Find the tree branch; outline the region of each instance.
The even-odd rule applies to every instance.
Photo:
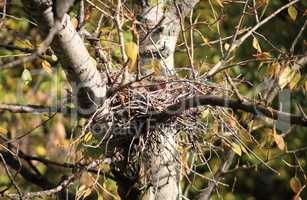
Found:
[[[37,114],[46,113],[50,113],[61,112],[62,110],[62,108],[60,107],[53,107],[38,105],[33,105],[27,104],[29,105],[11,104],[0,104],[0,112],[3,111],[7,111],[15,113],[30,113]]]
[[[246,101],[242,101],[235,99],[227,97],[223,97],[210,95],[194,95],[196,96],[189,97],[184,99],[179,102],[168,107],[164,111],[157,113],[149,114],[153,117],[162,121],[168,119],[172,116],[180,114],[186,110],[195,107],[209,105],[214,106],[218,106],[230,108],[236,110],[240,110],[248,112],[256,115],[263,116],[273,119],[291,123],[304,126],[307,126],[307,120],[304,116],[293,114],[288,113],[276,110],[270,107],[267,107],[263,105]]]

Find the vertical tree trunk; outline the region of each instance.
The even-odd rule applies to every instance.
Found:
[[[159,62],[161,75],[171,75],[175,74],[174,65],[174,54],[178,36],[181,30],[181,16],[186,16],[199,0],[180,0],[176,1],[162,0],[156,1],[141,1],[143,3],[135,8],[135,12],[141,22],[138,31],[140,38],[140,68],[142,74],[147,74],[155,72],[154,66],[151,64]],[[144,175],[141,179],[142,185],[147,186],[141,195],[141,199],[146,200],[165,200],[174,200],[180,198],[179,179],[179,166],[177,158],[176,143],[176,130],[169,128],[163,128],[151,133],[153,139],[149,142],[150,144],[142,158],[142,171],[144,171]]]

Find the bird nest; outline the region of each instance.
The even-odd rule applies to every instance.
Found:
[[[223,94],[228,90],[224,88],[200,78],[191,80],[175,77],[150,77],[150,76],[141,80],[128,83],[124,85],[114,84],[110,90],[109,97],[102,108],[95,114],[91,123],[91,131],[94,135],[103,136],[103,140],[107,140],[108,138],[117,136],[132,137],[139,136],[158,129],[171,127],[183,131],[205,131],[208,123],[198,116],[202,115],[203,107],[197,107],[186,104],[181,104],[183,100],[196,95],[219,95]],[[214,108],[210,108],[210,112],[214,112]],[[177,106],[174,110],[174,105],[181,105]]]

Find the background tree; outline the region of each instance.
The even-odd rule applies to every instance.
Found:
[[[260,1],[256,0],[236,1],[159,0],[155,1],[103,1],[95,0],[65,1],[37,0],[7,1],[0,1],[1,12],[0,77],[0,142],[0,159],[2,164],[0,180],[0,193],[2,198],[23,199],[55,198],[66,199],[176,199],[180,198],[197,199],[221,198],[230,199],[299,199],[306,197],[306,147],[303,142],[306,137],[306,92],[307,88],[306,69],[306,3],[300,0],[284,1]]]

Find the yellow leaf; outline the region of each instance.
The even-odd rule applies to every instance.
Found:
[[[89,132],[85,134],[83,138],[83,139],[85,142],[89,142],[92,138],[92,136],[93,136],[91,132]]]
[[[29,40],[24,40],[17,38],[15,41],[15,45],[19,47],[26,48],[33,48],[33,46]]]
[[[294,21],[296,20],[298,13],[295,7],[294,6],[290,6],[288,9],[288,13],[291,19]]]
[[[53,62],[54,60],[54,62],[58,61],[58,59],[56,55],[54,54],[52,54],[51,58]]]
[[[273,76],[277,76],[279,74],[281,67],[281,65],[277,62],[275,62],[270,65],[268,73]]]
[[[47,151],[46,150],[44,146],[39,145],[39,147],[38,145],[35,149],[36,154],[40,156],[45,156]]]
[[[282,90],[289,82],[290,82],[295,72],[288,66],[284,68],[279,77],[278,84]]]
[[[218,5],[222,7],[224,7],[223,4],[223,0],[215,0]]]
[[[227,43],[225,43],[224,46],[225,50],[228,50],[230,47],[231,46]]]
[[[295,88],[299,82],[301,78],[301,73],[298,71],[296,71],[296,72],[291,80],[289,84],[289,87],[291,90]]]
[[[129,60],[128,61],[128,68],[129,72],[135,72],[136,70],[136,66],[138,53],[139,49],[137,44],[134,42],[129,42],[125,43],[125,52]]]
[[[52,74],[52,71],[50,63],[46,60],[43,60],[42,64],[41,62],[42,67],[48,74]]]
[[[22,74],[21,77],[25,84],[26,85],[28,85],[32,80],[31,72],[27,69],[24,69]]]
[[[0,134],[7,134],[8,131],[6,131],[8,130],[0,126]]]
[[[294,193],[298,193],[301,189],[302,185],[301,187],[301,183],[300,180],[296,177],[292,177],[290,180],[290,187]]]
[[[242,155],[242,151],[240,145],[237,144],[233,142],[232,144],[231,142],[231,148],[237,155],[241,156]]]
[[[274,130],[274,135],[273,135],[275,143],[277,144],[277,146],[280,150],[284,150],[285,149],[285,145],[284,138],[280,135],[277,134],[275,128]]]
[[[202,111],[201,116],[202,119],[206,119],[209,115],[210,113],[209,109],[204,109],[206,110]]]
[[[259,43],[256,37],[254,37],[253,39],[252,46],[258,51],[256,52],[262,53],[262,51]]]

